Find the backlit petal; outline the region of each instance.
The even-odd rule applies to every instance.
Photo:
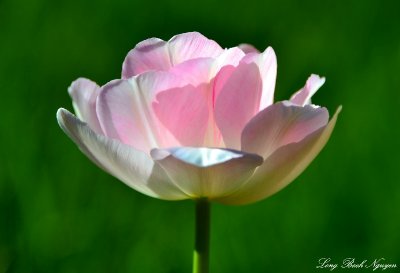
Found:
[[[307,80],[306,85],[301,89],[294,94],[290,99],[291,102],[298,105],[303,106],[311,103],[311,98],[317,91],[325,82],[325,78],[323,77],[319,77],[318,75],[312,74]]]
[[[243,58],[245,55],[243,51],[239,48],[238,47],[234,47],[225,50],[216,58],[214,63],[212,72],[211,74],[212,78],[216,76],[216,75],[221,69],[222,68],[226,66],[234,66],[234,67],[238,66],[240,62]]]
[[[259,54],[255,53],[248,53],[243,59],[244,62],[257,64],[259,68],[262,80],[262,95],[260,105],[260,110],[264,109],[273,103],[275,85],[277,72],[277,63],[276,56],[274,50],[269,46],[264,52]]]
[[[174,65],[181,63],[190,59],[199,58],[210,57],[214,58],[220,55],[224,50],[214,41],[207,38],[201,34],[197,32],[190,32],[177,35],[172,38],[168,42],[168,48],[170,56],[171,62]]]
[[[195,87],[191,85],[187,85],[179,88],[173,88],[158,93],[152,105],[152,108],[156,116],[160,122],[174,137],[179,142],[179,146],[194,146],[196,147],[203,146],[206,131],[208,124],[208,119],[209,115],[207,105],[207,100],[208,84],[202,84]],[[170,147],[175,145],[164,146],[157,146],[160,147]],[[160,138],[164,137],[162,134]]]
[[[280,102],[270,106],[257,114],[246,126],[243,131],[241,140],[242,146],[241,150],[252,153],[256,153],[262,155],[265,159],[272,153],[280,147],[295,142],[299,142],[308,135],[322,127],[328,123],[329,117],[328,111],[324,108],[308,105],[304,107],[291,104],[290,102]]]
[[[192,59],[181,63],[171,68],[169,72],[178,76],[184,80],[188,84],[195,86],[202,84],[208,84],[211,78],[211,71],[215,61],[215,59],[211,58],[195,58],[197,59]]]
[[[238,205],[255,202],[265,198],[277,192],[286,186],[296,178],[311,163],[328,141],[336,122],[337,117],[341,109],[340,106],[329,123],[308,136],[299,142],[289,144],[282,147],[277,150],[269,157],[265,161],[256,171],[247,184],[231,195],[217,200],[222,203]]]
[[[126,80],[117,80],[109,83],[102,87],[97,104],[97,110],[100,123],[106,136],[117,139],[140,150],[147,152],[156,147],[168,147],[178,145],[177,141],[173,137],[160,123],[154,113],[152,108],[152,104],[158,93],[184,84],[177,77],[166,72],[158,71],[160,72],[148,72]]]
[[[215,42],[196,32],[190,32],[177,35],[173,37],[167,42],[157,38],[152,38],[144,41],[136,45],[128,54],[123,63],[122,78],[126,79],[144,72],[153,70],[160,71],[168,71],[171,67],[192,59],[203,58],[215,58],[225,51]]]
[[[99,93],[100,87],[94,82],[88,79],[80,78],[75,80],[68,89],[68,92],[71,97],[73,101],[73,105],[75,112],[79,118],[88,123],[92,130],[98,133],[102,132],[97,116],[96,111],[96,101]]]
[[[152,38],[141,42],[134,47],[127,55],[124,61],[122,71],[122,78],[126,79],[141,73],[152,70],[160,70],[167,71],[171,66],[170,58],[166,42],[160,39],[156,38]]]
[[[257,65],[253,63],[240,63],[238,67],[232,71],[230,76],[225,80],[225,84],[221,88],[215,104],[215,117],[216,123],[222,135],[227,148],[240,149],[240,138],[241,132],[247,122],[258,112],[262,89],[262,84],[259,70]],[[227,68],[225,71],[229,71]]]

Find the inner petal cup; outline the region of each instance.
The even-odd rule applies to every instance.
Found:
[[[263,160],[260,156],[233,150],[210,148],[177,147],[179,148],[161,149],[155,149],[151,151],[152,157],[166,172],[175,185],[192,198],[206,198],[211,199],[231,194],[243,185],[253,174],[256,167],[262,164]]]

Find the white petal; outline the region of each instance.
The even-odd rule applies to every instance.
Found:
[[[254,171],[256,167],[262,163],[262,158],[256,155],[244,153],[237,151],[224,149],[208,148],[178,147],[180,148],[160,149],[156,149],[152,150],[151,154],[154,160],[165,170],[168,175],[181,190],[193,198],[207,198],[211,199],[227,195],[234,191],[247,181]]]
[[[96,101],[99,93],[100,87],[94,82],[88,79],[83,78],[79,78],[74,81],[68,89],[68,92],[71,97],[73,101],[73,105],[75,112],[80,119],[89,124],[92,130],[93,130],[97,133],[102,133],[102,131],[97,117],[96,108]]]
[[[173,200],[185,199],[188,197],[171,183],[164,171],[146,154],[120,142],[95,133],[91,130],[87,124],[82,122],[65,109],[59,109],[57,113],[57,119],[61,128],[78,146],[82,152],[101,168],[119,179],[129,186],[146,195],[162,199]]]
[[[214,41],[207,38],[201,34],[197,32],[190,32],[188,33],[179,34],[173,37],[167,42],[171,63],[175,65],[191,59],[200,58],[206,58],[210,57],[214,58],[220,55],[224,50]]]
[[[265,198],[277,192],[286,186],[304,171],[304,170],[318,154],[327,142],[334,128],[338,114],[341,110],[340,106],[329,123],[325,126],[316,131],[299,142],[286,145],[277,150],[268,158],[264,162],[256,171],[248,183],[231,195],[224,198],[217,199],[218,202],[237,205],[245,204],[255,202]]]
[[[318,75],[312,74],[307,80],[306,85],[301,89],[291,96],[290,100],[291,102],[297,105],[303,106],[311,103],[311,98],[325,82],[325,78],[323,77],[319,77]]]
[[[277,63],[276,56],[274,51],[270,46],[262,53],[258,54],[253,52],[249,53],[243,58],[243,62],[250,63],[254,63],[258,65],[260,72],[262,80],[262,95],[260,103],[260,111],[267,107],[273,103],[275,86],[277,73]]]

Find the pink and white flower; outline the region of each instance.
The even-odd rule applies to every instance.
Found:
[[[258,201],[275,193],[290,183],[310,164],[327,142],[335,125],[340,107],[330,121],[327,109],[311,104],[311,97],[323,84],[325,79],[312,74],[303,88],[298,91],[287,101],[273,103],[277,66],[275,53],[270,46],[262,54],[253,47],[246,45],[225,49],[197,32],[176,35],[167,42],[154,38],[143,41],[129,52],[123,64],[122,79],[114,80],[101,87],[87,79],[80,78],[73,82],[69,89],[77,118],[65,109],[58,109],[57,118],[62,129],[95,164],[141,193],[161,199],[173,200],[207,198],[212,201],[229,204],[244,204]]]

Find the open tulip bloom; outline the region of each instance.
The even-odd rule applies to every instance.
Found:
[[[128,54],[123,64],[122,79],[114,80],[101,87],[88,79],[80,78],[73,82],[68,91],[73,101],[76,117],[65,109],[58,109],[57,118],[62,129],[95,164],[137,191],[152,197],[168,200],[192,199],[196,201],[196,236],[193,272],[208,272],[209,227],[210,201],[235,205],[252,203],[270,196],[285,187],[303,171],[317,155],[329,139],[335,124],[340,106],[329,122],[329,114],[326,108],[311,104],[311,97],[323,84],[326,79],[311,74],[304,86],[288,100],[274,103],[273,99],[277,69],[276,56],[271,46],[261,53],[248,44],[223,50],[216,42],[194,32],[177,35],[168,41],[152,38],[139,43]]]

